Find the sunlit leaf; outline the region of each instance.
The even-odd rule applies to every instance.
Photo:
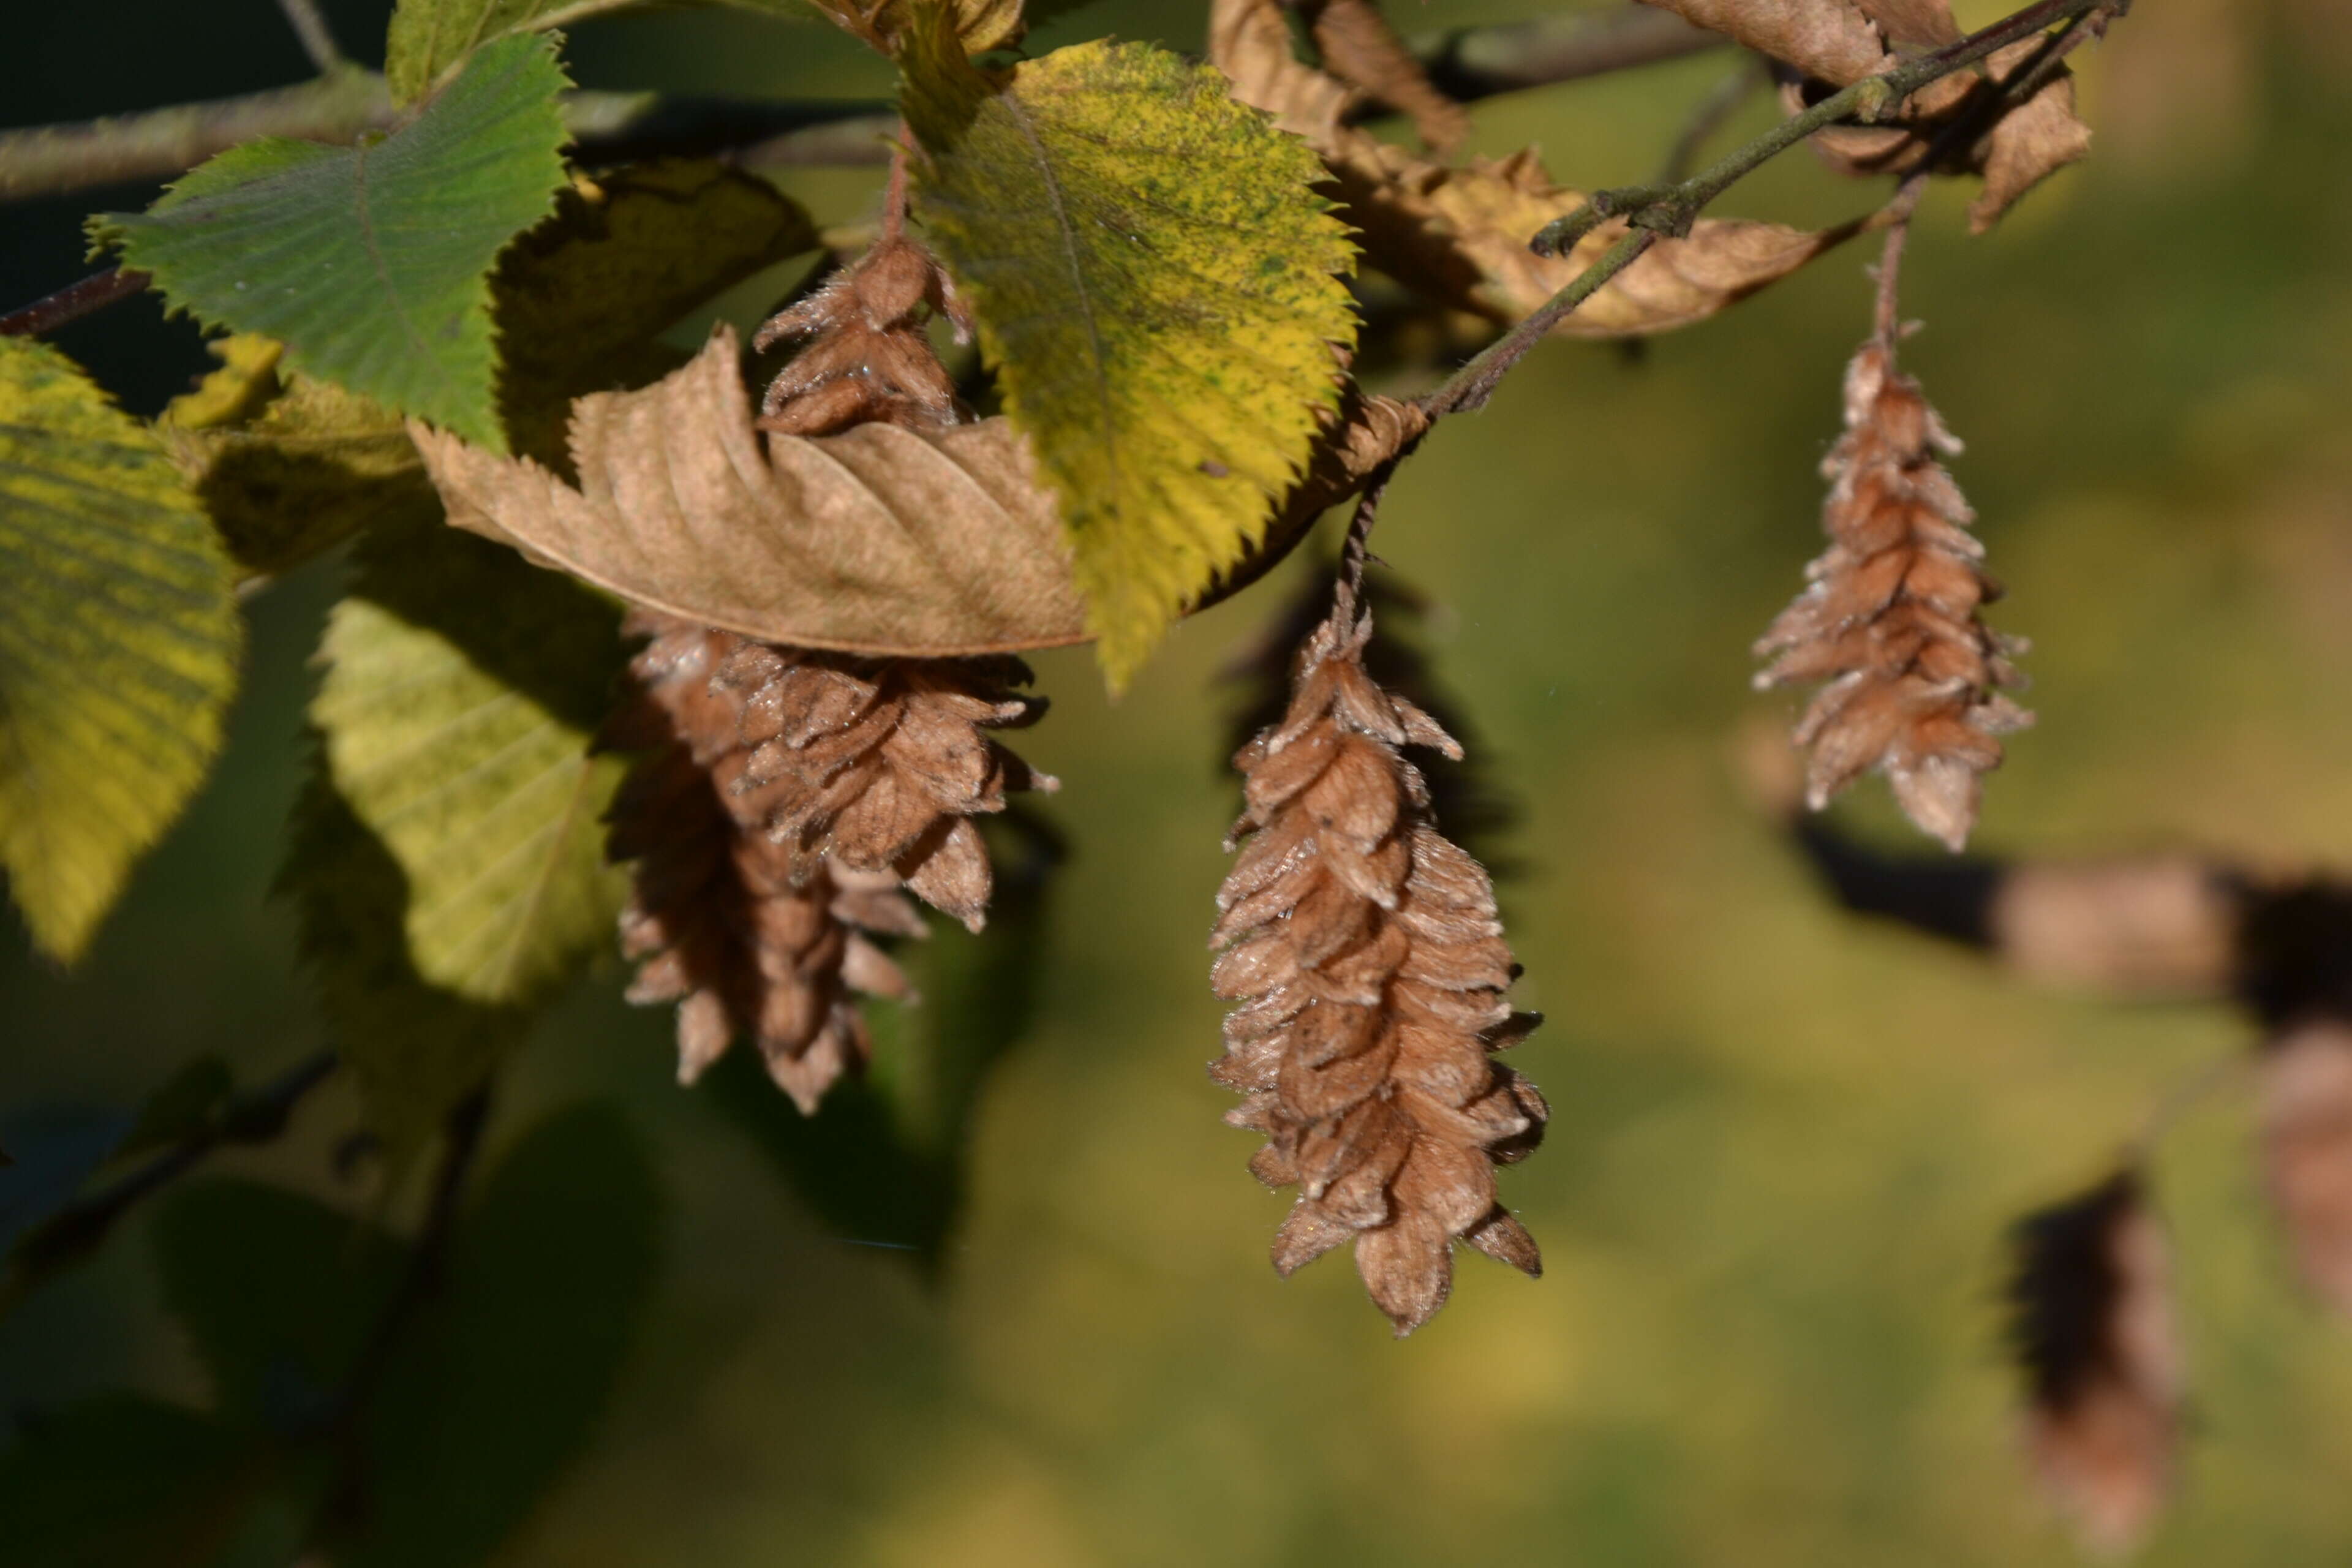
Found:
[[[371,533],[353,590],[332,612],[321,651],[327,668],[310,715],[320,738],[318,769],[284,879],[301,901],[305,948],[319,975],[338,1047],[355,1068],[374,1121],[394,1146],[413,1148],[527,1028],[530,1017],[609,936],[621,896],[619,878],[603,864],[599,820],[620,774],[617,760],[590,758],[586,746],[622,661],[615,608],[563,577],[533,570],[511,552],[439,527]]]
[[[926,234],[971,301],[1007,409],[1059,500],[1107,673],[1122,685],[1181,609],[1262,537],[1270,511],[1307,463],[1318,425],[1339,400],[1335,347],[1352,339],[1353,317],[1339,275],[1352,266],[1346,233],[1311,187],[1324,174],[1311,152],[1231,99],[1218,73],[1148,45],[1083,44],[1022,65],[1009,75],[983,77],[937,24],[910,32],[903,109],[921,143],[917,198]]]
[[[135,859],[181,811],[219,749],[243,631],[232,593],[233,570],[180,476],[149,431],[117,411],[63,354],[26,338],[0,338],[0,860],[37,945],[67,963],[82,953]]]
[[[146,213],[93,219],[93,237],[119,247],[125,265],[149,271],[170,302],[208,323],[282,340],[286,365],[494,445],[503,440],[496,416],[488,272],[505,244],[548,212],[563,174],[558,150],[566,138],[557,97],[567,84],[546,40],[520,37],[486,47],[414,122],[386,136],[344,148],[277,138],[250,142],[215,157],[185,176]]]

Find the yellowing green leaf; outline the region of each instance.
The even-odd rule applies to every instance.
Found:
[[[161,433],[175,464],[186,474],[230,553],[247,575],[271,575],[287,571],[371,525],[407,519],[429,521],[437,511],[437,502],[401,419],[381,405],[330,384],[297,374],[255,419],[236,425],[186,430],[168,422]]]
[[[937,19],[909,34],[903,108],[922,148],[917,205],[929,238],[971,301],[1010,417],[1027,437],[1060,507],[1107,674],[1121,686],[1181,609],[1260,540],[1275,502],[1290,490],[1339,395],[1334,346],[1351,340],[1354,321],[1339,275],[1352,264],[1346,233],[1311,187],[1324,174],[1312,151],[1231,99],[1220,74],[1148,45],[1085,44],[988,78],[972,68]]]
[[[503,355],[499,401],[513,449],[561,465],[569,462],[563,433],[572,399],[585,394],[643,385],[675,369],[688,356],[654,340],[698,306],[764,268],[819,246],[816,226],[804,209],[761,180],[707,160],[663,160],[602,174],[595,185],[562,191],[555,216],[522,236],[505,255],[493,279],[494,309]]]
[[[191,172],[146,214],[110,214],[92,221],[93,237],[118,247],[125,265],[151,272],[171,304],[209,323],[282,340],[287,366],[491,444],[502,439],[495,412],[488,271],[509,240],[548,213],[563,174],[558,150],[566,137],[557,97],[567,84],[547,41],[518,37],[485,47],[413,123],[385,137],[342,148],[272,137],[231,149]]]
[[[195,389],[173,399],[158,420],[159,425],[176,429],[204,429],[252,418],[282,387],[276,371],[284,348],[278,341],[260,334],[235,334],[209,342],[207,349],[220,363]]]
[[[219,748],[242,637],[230,564],[182,479],[149,431],[116,410],[62,353],[26,338],[0,338],[0,863],[37,944],[64,963],[82,952],[137,857],[157,838],[192,795]]]
[[[665,161],[618,171],[589,189],[565,188],[555,214],[509,248],[493,279],[493,313],[505,351],[499,397],[510,444],[548,462],[568,463],[562,432],[572,397],[587,391],[653,381],[684,357],[653,341],[656,334],[721,290],[817,243],[806,212],[758,180],[709,162]],[[276,376],[274,340],[234,336],[213,346],[227,363],[166,415],[164,438],[243,570],[259,575],[283,572],[365,527],[432,517],[439,506],[400,416],[374,402],[305,375]]]
[[[609,935],[620,901],[620,881],[603,863],[600,817],[618,780],[618,763],[588,755],[588,743],[622,658],[614,607],[566,579],[530,568],[511,552],[434,525],[371,532],[354,591],[333,610],[321,652],[328,668],[310,715],[320,740],[318,773],[285,879],[301,899],[306,948],[320,973],[331,1024],[387,1138],[403,1145],[422,1138],[527,1028],[530,1016]]]

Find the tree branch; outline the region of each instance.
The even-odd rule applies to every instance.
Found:
[[[279,5],[308,57],[322,74],[334,72],[343,62],[341,52],[315,0],[279,0]]]
[[[0,201],[22,200],[110,184],[169,178],[239,142],[271,134],[341,144],[367,131],[391,129],[397,121],[382,77],[339,62],[300,86],[80,122],[0,132]],[[566,119],[583,162],[611,163],[655,156],[726,154],[748,167],[881,165],[889,160],[886,138],[896,121],[891,106],[870,100],[775,101],[670,97],[653,93],[578,91],[566,96]],[[1505,26],[1458,30],[1416,41],[1427,68],[1440,88],[1464,101],[1607,73],[1726,45],[1727,40],[1644,5],[1628,5],[1614,11]],[[285,0],[292,16],[310,0]]]
[[[49,1278],[81,1261],[100,1246],[125,1214],[226,1145],[258,1145],[279,1138],[299,1101],[332,1074],[339,1062],[333,1053],[322,1051],[304,1060],[277,1079],[231,1101],[169,1149],[106,1186],[63,1207],[23,1236],[9,1254],[5,1277],[0,1277],[0,1318]]]
[[[1462,29],[1416,37],[1410,43],[1434,87],[1458,101],[1471,101],[1512,91],[1606,74],[1729,46],[1727,37],[1688,24],[1674,14],[1640,3],[1506,26]]]
[[[145,289],[151,278],[145,271],[111,268],[84,279],[32,303],[0,317],[0,336],[42,335]]]
[[[1942,49],[1854,83],[1786,121],[1707,168],[1676,184],[1599,191],[1574,213],[1544,227],[1529,244],[1538,255],[1561,255],[1612,217],[1623,217],[1630,227],[1626,236],[1534,312],[1467,363],[1421,402],[1433,418],[1483,405],[1502,376],[1557,322],[1635,259],[1657,238],[1685,237],[1701,211],[1731,184],[1817,130],[1852,116],[1868,124],[1890,113],[1913,92],[2061,21],[2070,24],[2037,65],[2000,86],[2004,100],[2012,87],[2038,87],[2059,55],[2077,42],[2093,17],[2116,15],[2118,0],[2041,0]]]

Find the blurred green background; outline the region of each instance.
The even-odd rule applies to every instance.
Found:
[[[521,1565],[1423,1563],[2019,1564],[2074,1560],[2024,1476],[1997,1330],[1998,1235],[2013,1215],[2094,1177],[2156,1096],[2248,1037],[2225,1008],[2130,1008],[2029,992],[1960,952],[1840,916],[1744,795],[1728,754],[1742,721],[1789,704],[1748,694],[1748,648],[1817,548],[1818,458],[1836,431],[1838,372],[1868,321],[1859,247],[1635,357],[1606,345],[1548,344],[1479,416],[1449,422],[1401,476],[1383,510],[1380,552],[1436,603],[1439,663],[1524,808],[1506,914],[1543,1028],[1516,1057],[1557,1107],[1546,1146],[1503,1183],[1546,1251],[1538,1284],[1466,1255],[1453,1305],[1411,1341],[1393,1343],[1340,1256],[1282,1283],[1263,1256],[1286,1200],[1258,1188],[1202,1065],[1218,1047],[1203,944],[1232,798],[1214,672],[1277,603],[1270,586],[1189,622],[1117,705],[1081,649],[1035,661],[1055,710],[1019,748],[1065,783],[1047,810],[1072,847],[1048,905],[1035,1010],[978,1100],[961,1216],[934,1270],[802,1196],[719,1091],[675,1087],[667,1015],[626,1009],[611,961],[546,1023],[499,1092],[490,1145],[505,1150],[551,1109],[602,1100],[625,1117],[662,1189],[660,1271],[593,1439],[497,1557]],[[1955,465],[2009,594],[1995,620],[2028,637],[2039,720],[1989,788],[1983,848],[2053,856],[2188,844],[2297,867],[2352,862],[2352,18],[2336,0],[2145,0],[2082,68],[2097,149],[1985,240],[1965,237],[1957,192],[1931,201],[1906,269],[1907,361],[1969,449]],[[0,942],[0,1108],[17,1128],[136,1101],[183,1061],[215,1052],[253,1082],[321,1042],[269,881],[298,778],[307,657],[343,568],[327,561],[253,599],[249,668],[227,758],[71,975]],[[2163,1148],[2158,1186],[2179,1247],[2198,1414],[2182,1499],[2147,1563],[2317,1564],[2352,1561],[2352,1335],[2298,1296],[2261,1209],[2242,1103],[2196,1113]],[[19,124],[249,89],[304,73],[272,5],[137,4],[42,10],[0,59],[0,117]],[[0,1324],[0,1412],[20,1420],[110,1388],[204,1403],[211,1376],[158,1291],[159,1226],[145,1217]],[[887,91],[886,68],[827,30],[682,12],[585,26],[569,53],[584,85],[863,97]],[[1710,57],[1480,105],[1479,151],[1541,142],[1556,177],[1586,186],[1641,180],[1728,61]],[[140,300],[60,340],[143,411],[200,364],[194,331]],[[79,214],[149,199],[133,189],[0,213],[0,306],[79,275]],[[306,1106],[284,1145],[218,1163],[369,1212],[370,1188],[327,1173],[353,1108],[338,1087]],[[1735,191],[1724,213],[1823,222],[1870,199],[1793,154]],[[1053,23],[1034,47],[1108,32],[1199,47],[1199,5],[1103,0]],[[590,1248],[614,1221],[592,1184],[557,1185],[541,1230]],[[788,181],[829,222],[870,213],[873,171]],[[1537,14],[1529,0],[1443,0],[1399,16],[1407,30]],[[1860,832],[1912,848],[1873,784],[1843,809]],[[380,39],[383,6],[330,7],[355,54]],[[751,313],[790,276],[738,291]]]

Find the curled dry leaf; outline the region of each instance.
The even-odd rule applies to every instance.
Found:
[[[2266,1044],[2261,1064],[2262,1153],[2269,1194],[2284,1226],[2302,1273],[2312,1289],[2338,1310],[2352,1316],[2352,1025],[2322,1016],[2291,1027]]]
[[[1833,89],[1886,71],[1911,57],[1957,42],[1963,36],[1946,0],[1648,0],[1698,26],[1725,34]],[[1984,189],[1970,210],[1971,228],[1981,233],[2033,184],[2087,153],[2090,132],[2074,113],[2074,80],[2063,68],[2029,100],[2009,110],[1968,152],[1965,167],[1986,177]],[[1959,71],[1925,88],[1888,124],[1834,126],[1814,135],[1813,144],[1834,165],[1853,174],[1906,174],[1923,159],[1936,133],[1961,111],[1975,112],[1978,93],[2031,66],[2043,46],[2031,37],[1992,54],[1979,73]],[[1806,83],[1793,80],[1783,87],[1783,105],[1792,115],[1806,107]]]
[[[2185,1378],[2171,1290],[2169,1249],[2136,1173],[2125,1170],[2082,1195],[2028,1215],[2013,1232],[2014,1265],[2009,1289],[2011,1342],[2028,1385],[2027,1436],[2040,1478],[2091,1548],[2110,1553],[2127,1550],[2146,1534],[2173,1488]]]
[[[1211,15],[1210,56],[1233,82],[1235,98],[1275,115],[1276,126],[1306,138],[1327,161],[1345,218],[1360,230],[1369,259],[1412,289],[1457,308],[1507,323],[1532,312],[1623,236],[1622,221],[1605,224],[1562,258],[1538,258],[1527,248],[1537,231],[1584,205],[1584,193],[1554,184],[1531,148],[1499,162],[1478,158],[1457,169],[1423,158],[1341,123],[1352,97],[1346,85],[1294,59],[1288,32],[1274,0],[1215,0]],[[1667,331],[1703,320],[1795,269],[1856,232],[1853,225],[1815,233],[1747,220],[1702,218],[1684,239],[1663,239],[1553,329],[1565,337],[1622,337]]]
[[[592,395],[575,401],[570,441],[580,489],[527,459],[507,459],[418,424],[410,428],[454,524],[516,546],[532,557],[669,615],[765,641],[868,655],[968,656],[1075,644],[1090,635],[1052,496],[1039,481],[1024,439],[1003,417],[920,432],[877,421],[823,437],[767,437],[763,452],[732,331],[722,326],[693,363],[638,392]],[[1303,536],[1306,526],[1426,425],[1418,412],[1383,398],[1362,398],[1325,434],[1309,472],[1268,529],[1268,544],[1232,581],[1245,582]]]
[[[1419,59],[1404,44],[1373,0],[1322,0],[1307,8],[1311,36],[1326,70],[1375,100],[1410,117],[1423,145],[1441,154],[1448,153],[1468,135],[1471,126],[1465,110],[1432,84]]]

